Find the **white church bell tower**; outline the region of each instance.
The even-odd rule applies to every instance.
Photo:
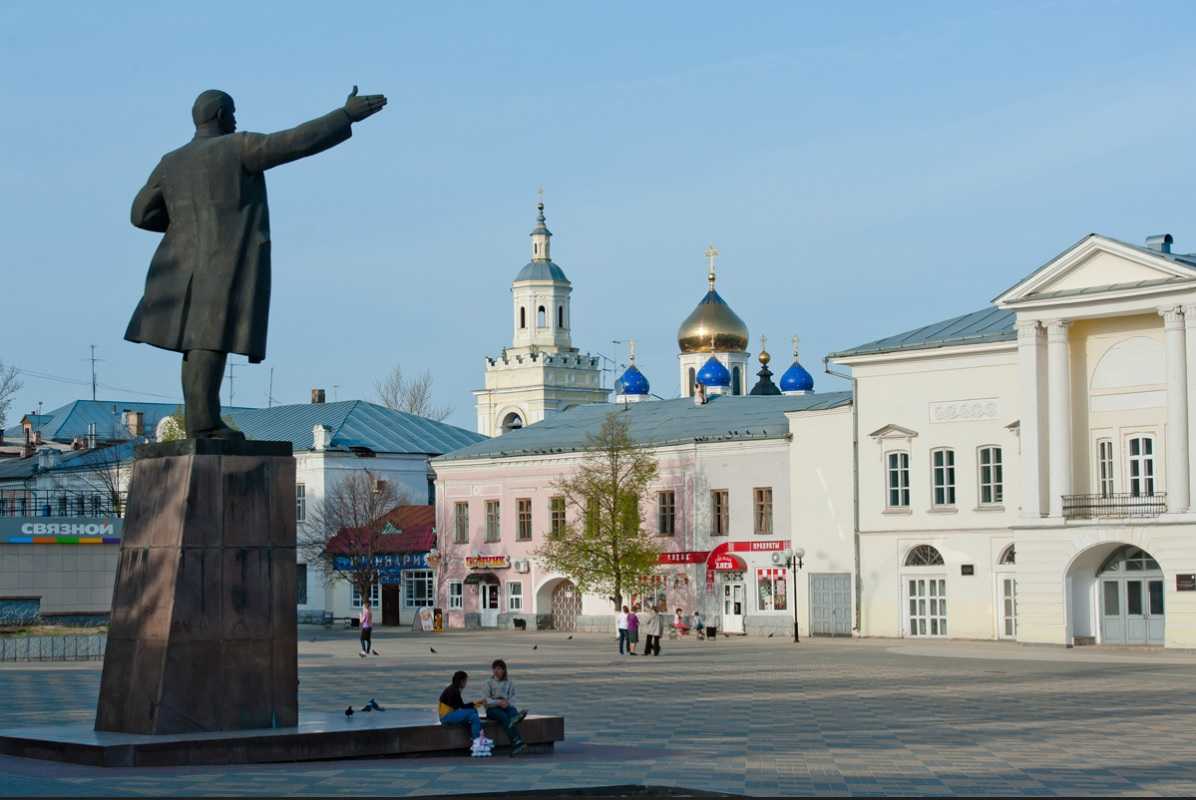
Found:
[[[486,357],[485,388],[474,391],[478,431],[491,437],[540,421],[547,415],[581,403],[607,402],[608,390],[602,388],[599,357],[580,353],[572,344],[570,298],[572,286],[562,269],[551,260],[551,233],[547,227],[541,198],[535,227],[531,233],[532,258],[512,281],[512,344],[495,357]]]

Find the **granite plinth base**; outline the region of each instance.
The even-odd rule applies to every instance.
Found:
[[[348,719],[341,713],[302,713],[296,726],[285,728],[196,733],[156,734],[133,734],[96,731],[86,724],[61,724],[0,730],[0,754],[105,767],[138,767],[311,761],[390,756],[468,755],[470,740],[467,727],[440,725],[433,712],[391,711],[359,713]],[[531,752],[551,752],[555,743],[564,739],[564,717],[530,715],[521,723],[521,732]],[[499,752],[510,747],[510,740],[496,722],[486,722],[486,735],[495,740]]]
[[[295,485],[295,463],[288,443],[205,440],[186,440],[144,447],[134,462],[118,565],[95,725],[96,731],[154,734],[269,728],[295,726],[298,714]]]

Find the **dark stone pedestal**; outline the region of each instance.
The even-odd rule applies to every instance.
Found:
[[[95,727],[99,731],[139,734],[166,734],[272,728],[297,725],[297,671],[295,467],[288,442],[186,441],[140,447],[134,465],[119,561]]]

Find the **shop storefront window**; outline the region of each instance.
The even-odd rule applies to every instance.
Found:
[[[410,608],[419,608],[434,605],[434,594],[433,573],[429,570],[408,570],[403,573],[404,597],[404,606]]]
[[[370,590],[370,605],[377,608],[380,604],[380,584],[373,584]],[[351,602],[353,608],[362,608],[362,596],[356,584],[353,584]]]
[[[787,582],[787,570],[782,568],[757,569],[758,605],[758,611],[782,611],[787,610],[788,591]]]

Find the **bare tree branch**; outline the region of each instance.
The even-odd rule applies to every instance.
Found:
[[[7,416],[12,404],[15,394],[23,388],[23,383],[19,378],[19,371],[15,366],[7,365],[0,359],[0,431],[7,426]]]
[[[435,406],[432,393],[433,379],[429,370],[413,379],[404,378],[401,365],[396,365],[384,379],[375,383],[375,389],[379,402],[391,409],[406,412],[441,422],[453,412],[452,406]]]

